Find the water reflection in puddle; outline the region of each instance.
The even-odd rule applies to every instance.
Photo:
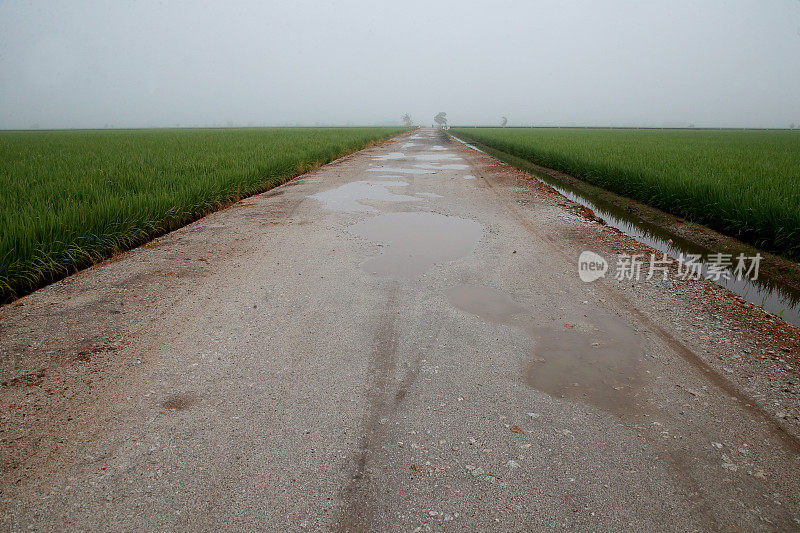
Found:
[[[326,209],[350,212],[376,212],[376,209],[360,202],[364,200],[369,200],[389,202],[402,202],[421,201],[419,197],[400,194],[396,194],[388,190],[387,187],[397,187],[408,186],[408,183],[401,181],[356,181],[325,191],[309,196],[323,203]]]
[[[368,168],[367,171],[370,172],[382,172],[402,174],[411,174],[418,175],[431,174],[435,172],[434,170],[419,168],[386,167],[375,167],[373,168]]]
[[[438,264],[453,261],[467,255],[473,251],[483,233],[482,225],[474,221],[457,217],[425,212],[391,213],[370,218],[351,227],[349,232],[371,241],[387,245],[387,249],[380,255],[365,261],[361,266],[367,273],[394,278],[406,278],[418,276]]]
[[[510,325],[514,324],[513,316],[525,312],[524,308],[516,303],[507,293],[486,286],[465,284],[450,288],[447,292],[448,299],[453,306],[461,310],[479,317],[490,322]]]
[[[374,161],[400,160],[406,157],[404,153],[400,152],[391,152],[386,154],[372,157],[373,162]]]
[[[618,415],[635,414],[643,411],[646,397],[642,366],[644,350],[636,331],[620,319],[597,311],[584,317],[581,324],[528,325],[524,322],[525,308],[519,304],[507,293],[479,285],[459,285],[447,291],[448,301],[456,308],[479,317],[487,322],[520,328],[530,336],[533,346],[523,368],[523,379],[527,385],[558,399],[564,398],[588,404]]]
[[[446,153],[428,153],[414,156],[415,159],[421,161],[433,161],[456,160],[462,160],[464,159],[454,154]]]
[[[524,371],[525,383],[556,398],[565,398],[590,404],[621,416],[642,411],[644,399],[643,379],[641,365],[644,353],[636,332],[621,320],[608,316],[598,316],[589,319],[591,326],[587,332],[574,329],[534,328],[531,332],[535,342],[531,357]]]
[[[469,164],[459,164],[455,163],[451,164],[425,163],[414,164],[414,167],[427,169],[442,170],[463,170],[469,168]]]

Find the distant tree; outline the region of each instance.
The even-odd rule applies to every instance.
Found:
[[[503,116],[501,118],[501,127],[505,128],[508,122],[508,121],[507,117]]]
[[[411,117],[408,113],[404,113],[401,118],[403,123],[406,127],[410,127],[414,124]]]
[[[443,127],[447,125],[447,120],[446,113],[444,112],[439,112],[439,113],[435,115],[434,119],[437,124],[441,127]]]

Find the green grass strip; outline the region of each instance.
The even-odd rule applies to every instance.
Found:
[[[187,224],[242,197],[261,192],[304,172],[404,130],[397,128],[262,128],[254,129],[208,129],[0,132],[0,302],[6,301],[126,249]]]
[[[730,130],[662,130],[523,128],[453,128],[451,132],[463,139],[477,142],[545,167],[564,172],[590,183],[645,203],[693,222],[702,224],[761,248],[800,261],[800,131]]]

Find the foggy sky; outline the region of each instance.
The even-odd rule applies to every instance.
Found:
[[[414,1],[172,1],[0,0],[0,128],[114,127],[240,125],[392,124],[408,111],[417,123],[430,124],[436,111],[446,111],[451,123],[499,124],[501,115],[507,115],[510,126],[519,124],[784,127],[800,123],[800,0],[646,0]]]

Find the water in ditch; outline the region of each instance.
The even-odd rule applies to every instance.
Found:
[[[586,206],[609,225],[667,255],[675,259],[681,255],[698,254],[704,259],[716,251],[690,242],[665,228],[643,220],[639,217],[597,197],[590,197],[565,182],[544,174],[531,174],[536,178],[553,188],[573,202]],[[788,323],[800,326],[800,291],[783,283],[780,279],[761,274],[757,280],[737,279],[732,275],[729,279],[721,278],[714,282],[737,294],[747,301],[764,309],[780,317]],[[486,153],[472,145],[454,137],[454,139],[479,152]],[[708,273],[708,264],[702,260],[701,265],[703,276]]]

